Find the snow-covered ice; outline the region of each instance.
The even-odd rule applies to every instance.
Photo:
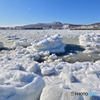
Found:
[[[48,51],[43,51],[39,52],[39,55],[42,56],[49,56],[50,54],[50,52]]]
[[[90,34],[85,34],[80,36],[79,39],[80,44],[87,47],[100,47],[100,33],[95,33],[97,34],[92,33]]]
[[[13,44],[12,48],[16,48],[17,46],[21,46],[26,47],[30,45],[31,41],[27,39],[22,39],[17,41]]]
[[[14,70],[7,72],[2,75],[0,72],[1,76],[0,74],[0,100],[38,100],[43,88],[45,85],[45,84],[42,78],[39,76],[33,73],[28,73],[21,71],[17,71],[19,70],[13,71]]]
[[[43,75],[50,75],[55,73],[55,72],[54,68],[45,67],[41,69],[42,76]]]
[[[65,61],[59,56],[55,53],[64,52],[65,50],[65,45],[68,44],[80,45],[84,47],[86,51],[87,50],[95,52],[95,53],[90,54],[89,52],[83,51],[78,51],[76,54],[77,56],[78,52],[81,52],[84,54],[84,52],[88,53],[85,55],[93,56],[98,55],[99,59],[100,59],[99,52],[100,49],[99,46],[100,31],[81,31],[75,30],[77,31],[63,30],[18,30],[4,31],[0,30],[0,40],[3,44],[4,42],[5,47],[11,48],[14,43],[14,49],[2,50],[0,52],[0,100],[100,100],[100,60],[97,59],[96,61],[92,61],[90,60],[81,62],[77,61],[74,63],[70,63]],[[99,96],[71,96],[71,92],[97,92]],[[69,54],[65,54],[67,60],[68,59],[72,59],[69,57],[75,57],[75,53],[71,52]],[[17,40],[11,38],[15,38],[16,37],[20,38]],[[12,39],[7,39],[10,38]]]
[[[36,51],[47,50],[51,52],[65,52],[64,46],[65,47],[66,46],[63,42],[62,44],[62,39],[63,39],[59,34],[55,34],[57,35],[51,36],[47,35],[42,39],[37,40],[32,42],[32,45],[33,49],[38,50]]]
[[[54,54],[53,54],[49,56],[49,60],[50,59],[54,60],[57,59],[57,56]]]
[[[93,33],[90,33],[92,34],[86,34],[79,36],[79,40],[80,44],[81,45],[87,49],[83,52],[86,53],[92,53],[99,52],[100,54],[100,33],[95,33],[97,34]]]
[[[19,37],[18,39],[16,35],[9,35],[5,37],[9,40],[14,40],[19,39]]]
[[[87,96],[89,97],[83,96],[73,96],[72,97],[71,92],[73,92],[67,89],[66,90],[64,89],[59,88],[55,87],[50,87],[48,86],[44,88],[42,93],[41,96],[40,100],[96,100],[91,96]]]
[[[72,75],[66,72],[64,72],[62,71],[59,76],[62,80],[69,82],[74,82],[75,80]]]

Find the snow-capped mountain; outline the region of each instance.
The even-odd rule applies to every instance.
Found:
[[[88,25],[80,25],[65,23],[57,22],[53,22],[51,23],[41,23],[26,25],[21,26],[9,27],[0,27],[0,29],[68,29],[77,30],[86,29],[84,30],[88,29],[86,30],[90,29],[97,30],[95,29],[100,29],[100,23],[96,23]]]

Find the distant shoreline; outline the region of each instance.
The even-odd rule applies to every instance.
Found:
[[[55,29],[59,30],[64,29],[77,30],[100,30],[100,23],[96,23],[88,25],[80,25],[65,23],[57,22],[53,22],[51,23],[41,23],[26,25],[21,26],[7,27],[0,27],[0,30],[41,30],[54,29],[55,31]]]

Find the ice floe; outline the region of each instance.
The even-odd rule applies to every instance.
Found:
[[[32,72],[36,73],[38,69],[38,63],[33,63],[25,70],[28,72]]]
[[[33,100],[34,97],[34,100],[38,100],[42,91],[42,90],[45,85],[45,84],[42,78],[39,76],[33,73],[28,73],[21,71],[10,71],[8,72],[0,75],[0,100]]]
[[[50,54],[50,52],[48,51],[40,51],[39,54],[41,56],[49,56]]]
[[[55,69],[53,68],[45,67],[41,69],[42,76],[43,75],[50,75],[55,73]]]
[[[69,82],[74,82],[75,81],[74,77],[70,74],[66,72],[61,72],[59,76],[62,80]]]
[[[57,33],[64,32],[66,32],[60,35],[62,36],[55,34],[56,32],[55,32],[49,36],[45,36],[46,37],[42,38],[44,35],[48,34],[52,31],[48,32],[43,31],[40,35],[41,39],[39,37],[37,40],[33,39],[32,42],[33,40],[32,44],[29,38],[16,41],[14,45],[14,49],[1,56],[0,57],[0,100],[39,100],[39,96],[41,100],[94,100],[93,98],[95,97],[95,100],[100,100],[100,96],[75,96],[71,96],[71,92],[95,92],[100,93],[100,62],[99,60],[95,62],[81,62],[69,63],[64,61],[63,59],[59,58],[55,52],[64,52],[65,50],[65,44],[61,42],[63,41],[61,36],[71,38],[71,41],[74,36],[76,37],[77,35],[75,35],[77,32],[74,34],[70,31],[67,35],[66,30],[65,31],[61,31]],[[85,49],[90,50],[94,50],[94,46],[97,46],[99,43],[99,33],[95,34],[89,34],[92,32],[90,31],[86,33],[86,34],[81,34],[81,31],[78,35],[81,35],[79,39],[80,41],[80,45],[82,42],[82,46],[84,43],[86,47]],[[36,33],[26,33],[31,36],[30,37],[34,34],[38,37],[39,33],[35,32]],[[25,36],[20,33],[20,36]],[[88,45],[89,43],[90,47],[88,49]],[[71,53],[70,56],[74,56]],[[14,38],[12,37],[7,37],[10,38]],[[25,34],[23,30],[23,34]],[[9,36],[10,32],[9,34],[6,34]],[[82,37],[86,37],[86,39],[84,38]],[[17,38],[17,33],[16,36]]]
[[[44,88],[42,93],[41,96],[40,100],[96,100],[92,97],[94,96],[87,96],[89,97],[85,96],[76,96],[71,94],[72,91],[59,88],[55,87],[50,87],[48,86]]]
[[[56,60],[57,59],[57,55],[53,54],[51,55],[50,55],[48,59]]]
[[[13,44],[12,48],[16,48],[17,46],[21,46],[26,47],[30,45],[31,41],[27,39],[21,39],[17,41]]]
[[[80,36],[79,39],[80,44],[87,47],[94,47],[95,48],[96,47],[100,47],[100,33],[96,33],[98,34],[90,33],[92,34],[85,34]]]
[[[62,44],[62,39],[63,39],[59,34],[55,34],[57,35],[51,36],[47,35],[43,38],[32,42],[32,45],[33,49],[37,50],[38,51],[44,50],[45,51],[46,50],[52,52],[65,52],[64,46],[65,47],[66,46],[63,42]]]
[[[9,35],[5,37],[9,40],[14,40],[19,39],[16,35]]]

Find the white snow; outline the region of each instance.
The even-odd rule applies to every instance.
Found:
[[[55,72],[54,68],[45,67],[41,69],[42,76],[43,75],[50,75],[55,73]]]
[[[57,35],[51,36],[47,35],[42,39],[37,40],[32,42],[32,45],[33,49],[38,50],[36,51],[47,50],[51,52],[64,52],[65,51],[64,46],[65,48],[65,44],[63,42],[62,44],[62,39],[63,39],[59,34],[55,34]]]
[[[40,51],[39,54],[41,56],[49,56],[50,54],[50,52],[48,51]]]
[[[57,59],[57,55],[53,54],[51,55],[50,55],[48,59],[56,60]]]
[[[64,52],[65,43],[70,44],[81,45],[85,44],[85,49],[88,50],[95,50],[99,51],[100,50],[98,46],[100,41],[99,38],[100,31],[81,31],[75,30],[77,31],[63,30],[31,30],[21,31],[23,30],[10,31],[6,31],[8,30],[2,31],[0,29],[0,40],[5,46],[10,47],[11,47],[14,42],[15,44],[15,49],[11,50],[1,50],[0,53],[0,100],[39,100],[39,96],[41,100],[72,100],[93,100],[93,98],[99,100],[100,96],[90,96],[92,97],[86,96],[88,97],[80,96],[71,96],[70,92],[74,91],[75,92],[83,92],[88,91],[100,93],[100,60],[93,62],[90,61],[86,62],[80,62],[76,61],[75,63],[70,63],[66,62],[60,57],[55,54],[55,52]],[[14,39],[10,40],[5,38],[7,36],[13,36],[20,37],[20,40],[16,41],[16,39]],[[44,59],[44,61],[38,62],[38,61],[42,59]],[[72,55],[65,55],[68,56],[73,56],[74,54]],[[93,54],[89,56],[94,56],[94,54]],[[51,35],[49,36],[44,36],[46,35]],[[31,40],[32,42],[33,40],[32,45],[31,44]],[[90,47],[86,46],[90,45]],[[59,34],[61,35],[56,35]],[[25,40],[22,39],[24,38]],[[61,47],[62,49],[59,48]],[[89,54],[88,52],[87,55]]]
[[[87,47],[100,47],[100,33],[95,34],[93,33],[89,34],[85,34],[80,36],[79,39],[80,44]]]
[[[37,53],[33,53],[35,54],[28,54],[27,57],[32,59],[33,58],[35,60],[39,60],[40,59],[40,55]]]
[[[32,72],[36,73],[38,69],[38,64],[37,63],[33,63],[25,70],[28,72]]]
[[[92,34],[86,34],[79,36],[79,41],[81,46],[82,44],[83,48],[84,46],[86,50],[85,49],[84,53],[93,53],[97,52],[95,53],[100,53],[100,33],[95,33],[97,34],[93,33],[90,33]]]
[[[62,80],[69,82],[74,82],[75,80],[72,75],[66,72],[61,72],[59,76]]]
[[[5,37],[9,40],[14,40],[19,39],[19,37],[18,39],[16,35],[9,35]]]
[[[91,95],[88,99],[85,95],[84,97],[82,96],[73,96],[72,97],[71,92],[73,92],[67,89],[66,90],[64,89],[59,88],[55,87],[50,87],[48,86],[44,88],[42,93],[41,96],[40,100],[94,100],[92,96]]]
[[[3,100],[33,100],[34,97],[34,100],[38,100],[42,90],[45,85],[45,84],[42,78],[39,76],[33,73],[28,73],[20,71],[10,71],[8,72],[0,75],[1,76],[0,79],[0,99]],[[2,80],[2,84],[1,82]]]
[[[13,44],[12,48],[16,48],[17,46],[21,46],[25,47],[30,46],[31,41],[27,39],[22,39],[17,41]]]

